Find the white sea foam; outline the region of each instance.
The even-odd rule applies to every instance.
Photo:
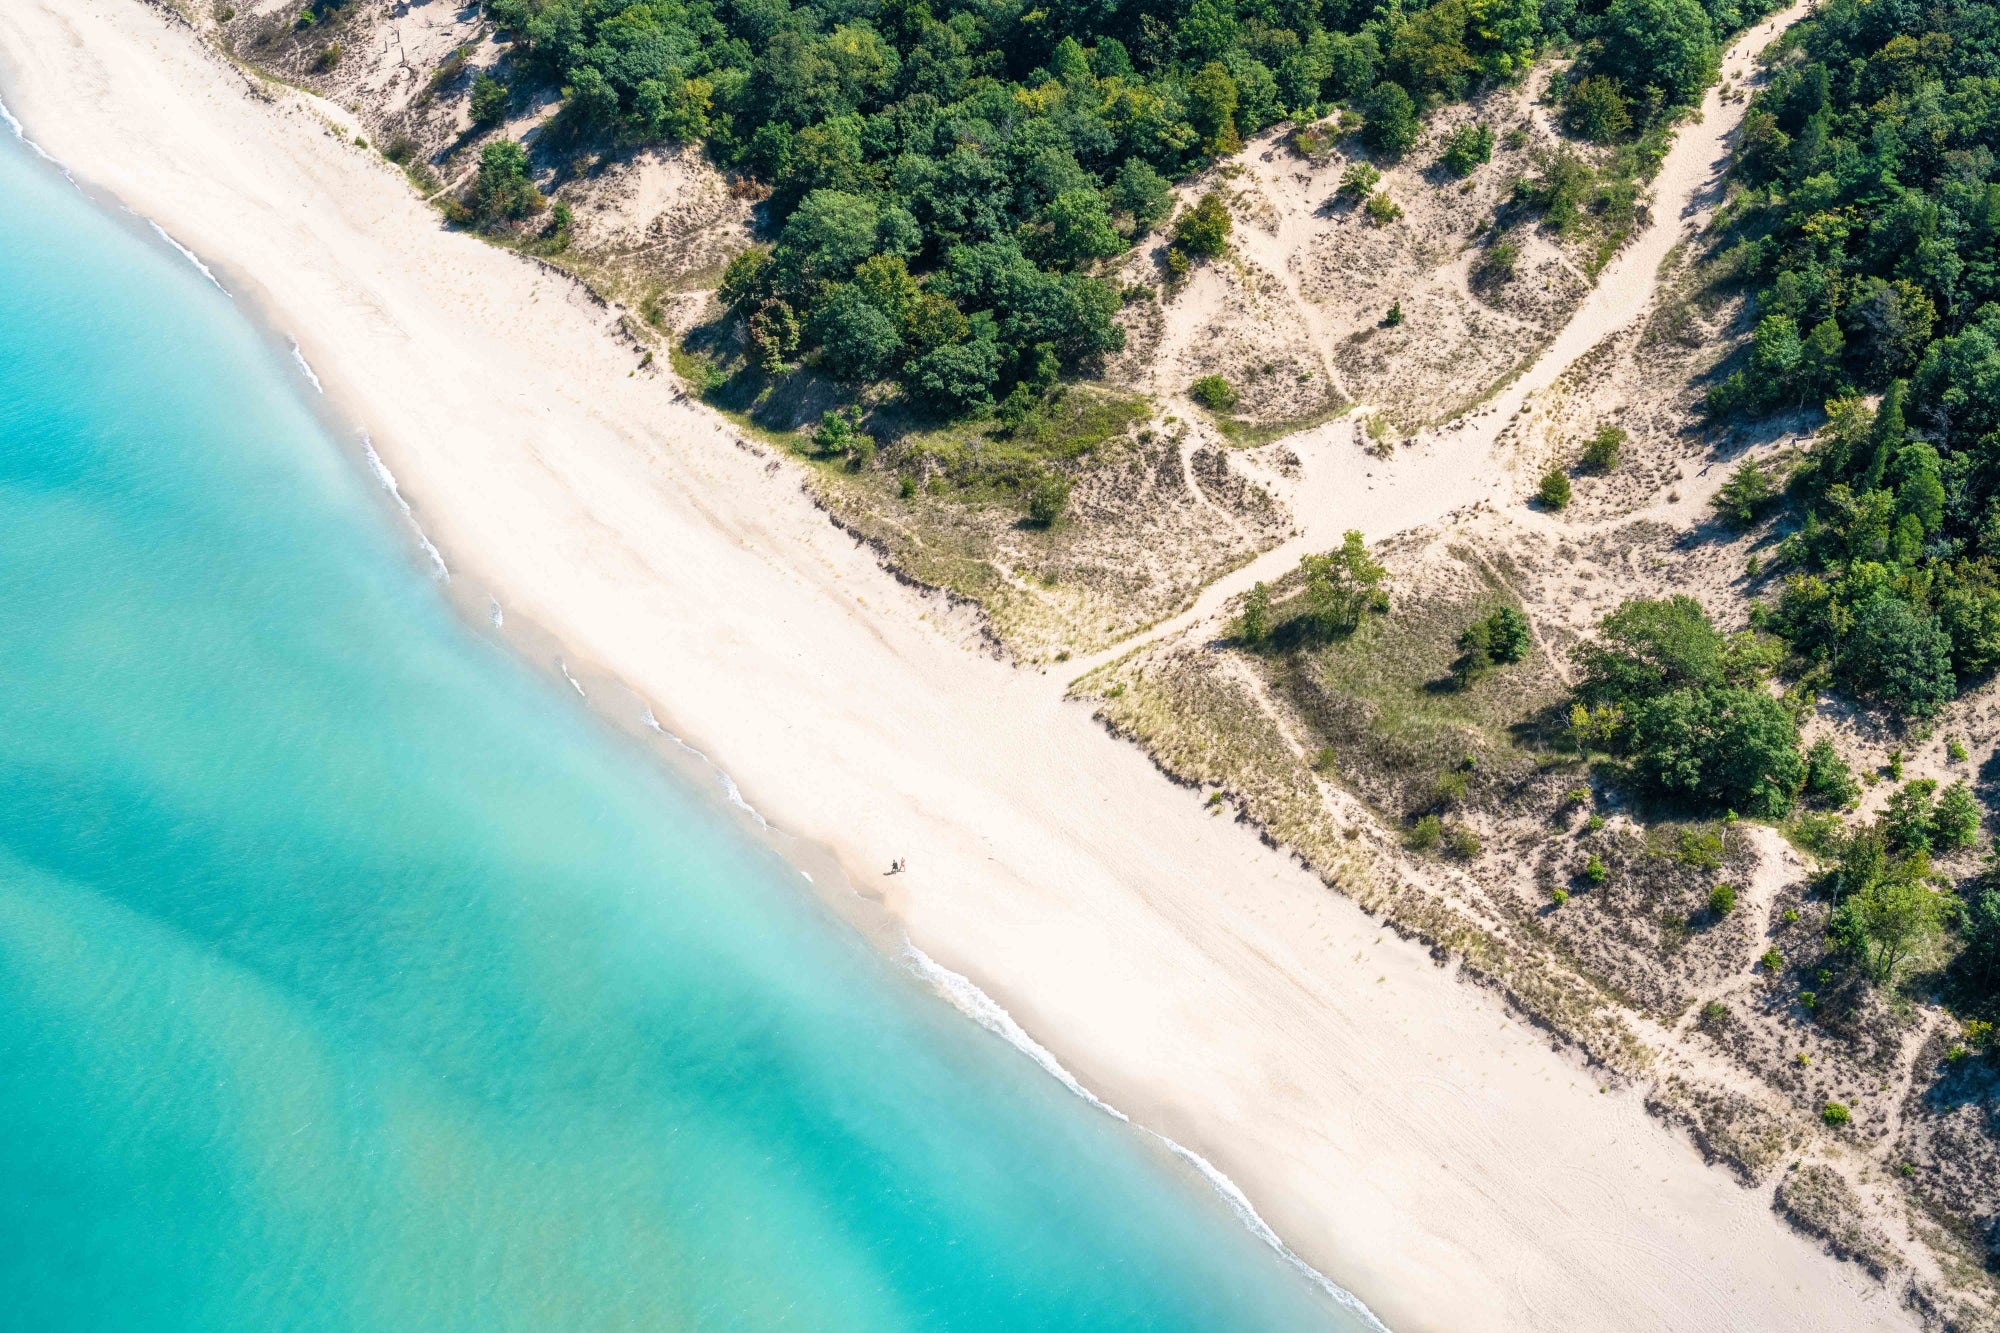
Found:
[[[213,285],[226,296],[230,294],[214,273],[194,252],[171,235],[157,221],[147,218],[147,223],[157,235],[181,255]],[[296,341],[293,345],[294,356],[299,356]],[[306,374],[312,375],[309,366]],[[315,388],[319,384],[315,378]],[[300,357],[301,366],[304,360]]]
[[[588,697],[583,687],[570,673],[565,662],[559,659],[558,664],[563,676],[572,686],[581,697]]]
[[[0,116],[20,141],[38,156],[57,167],[72,184],[76,184],[75,179],[65,164],[46,151],[41,145],[27,135],[23,124],[6,105],[4,101],[0,101]]]
[[[968,978],[942,965],[907,940],[904,954],[912,970],[929,983],[946,1000],[978,1024],[1007,1041],[1080,1098],[1120,1121],[1131,1125],[1130,1117],[1093,1094],[1045,1047],[1035,1041],[1001,1005]],[[1239,1187],[1207,1159],[1169,1138],[1142,1126],[1133,1126],[1156,1139],[1195,1169],[1218,1193],[1247,1228],[1334,1300],[1380,1333],[1389,1332],[1362,1300],[1325,1276],[1296,1253],[1265,1222]]]
[[[451,578],[450,572],[441,554],[417,523],[411,508],[401,492],[397,480],[377,453],[367,432],[362,430],[360,436],[368,466],[378,482],[397,504],[433,565],[437,575],[443,581],[449,583]],[[312,374],[308,366],[305,373]],[[294,343],[294,355],[298,354]],[[299,362],[304,365],[303,356]]]
[[[727,800],[755,820],[760,827],[767,829],[772,827],[761,812],[744,800],[738,787],[730,775],[714,764],[705,753],[688,744],[684,739],[668,731],[660,724],[649,705],[642,705],[642,721],[645,726],[671,740],[684,751],[698,759],[715,773]]]
[[[291,341],[291,353],[296,363],[317,393],[324,394],[324,389],[321,381],[305,357],[296,339],[294,337]]]
[[[497,599],[489,596],[491,625],[497,629],[504,627],[504,614],[501,606]]]

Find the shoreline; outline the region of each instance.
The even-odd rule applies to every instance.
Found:
[[[216,257],[227,273],[243,272],[253,310],[269,328],[290,329],[307,342],[298,355],[325,372],[329,405],[364,423],[399,482],[408,485],[413,521],[451,555],[454,578],[490,588],[509,628],[543,627],[586,681],[601,672],[659,710],[671,696],[685,745],[714,755],[713,772],[739,775],[750,787],[752,804],[769,809],[802,842],[825,846],[832,863],[846,868],[860,902],[872,902],[942,966],[967,975],[1110,1105],[1130,1107],[1134,1124],[1184,1143],[1234,1177],[1308,1263],[1336,1273],[1396,1327],[1537,1327],[1562,1309],[1586,1327],[1613,1319],[1628,1327],[1714,1326],[1713,1314],[1744,1327],[1807,1327],[1830,1310],[1860,1326],[1860,1305],[1812,1303],[1804,1289],[1795,1307],[1756,1309],[1756,1291],[1780,1275],[1866,1295],[1866,1286],[1782,1229],[1756,1199],[1701,1165],[1690,1147],[1640,1115],[1638,1141],[1618,1143],[1630,1123],[1612,1123],[1608,1141],[1667,1171],[1677,1192],[1692,1191],[1688,1206],[1673,1213],[1691,1235],[1720,1218],[1707,1244],[1668,1245],[1667,1261],[1643,1272],[1574,1251],[1575,1235],[1613,1221],[1644,1195],[1613,1193],[1588,1210],[1566,1209],[1551,1189],[1503,1210],[1506,1236],[1483,1225],[1495,1218],[1495,1199],[1478,1197],[1547,1175],[1574,1175],[1564,1135],[1546,1133],[1531,1147],[1462,1123],[1435,1125],[1422,1144],[1384,1162],[1370,1140],[1408,1114],[1403,1096],[1365,1117],[1342,1106],[1342,1094],[1366,1100],[1390,1086],[1407,1095],[1413,1086],[1409,1036],[1391,1031],[1395,1006],[1365,1006],[1371,988],[1396,980],[1388,993],[1433,1010],[1417,1049],[1440,1060],[1483,1066],[1488,1080],[1458,1080],[1442,1100],[1480,1101],[1491,1085],[1508,1094],[1536,1093],[1562,1071],[1587,1094],[1573,1061],[1549,1052],[1538,1034],[1522,1034],[1496,1002],[1434,967],[1420,949],[1398,941],[1379,948],[1365,970],[1382,978],[1337,977],[1347,953],[1384,929],[1241,829],[1216,825],[1198,810],[1198,798],[1160,781],[1141,752],[1105,736],[1078,705],[1051,704],[1031,672],[973,660],[956,637],[927,623],[938,607],[900,587],[805,501],[790,476],[763,477],[762,459],[741,454],[718,424],[665,400],[665,391],[614,393],[623,349],[584,346],[585,328],[604,324],[602,313],[578,310],[575,294],[556,293],[561,330],[545,344],[576,355],[589,396],[565,393],[572,380],[539,384],[563,409],[565,427],[592,434],[591,476],[565,470],[573,460],[541,451],[537,432],[523,430],[541,396],[521,391],[524,404],[469,416],[501,436],[528,436],[506,444],[518,483],[514,490],[480,490],[481,450],[426,441],[425,424],[451,421],[450,409],[414,414],[401,406],[385,354],[343,339],[356,328],[308,318],[315,304],[301,289],[275,294],[264,282],[283,280],[284,235],[242,241],[245,257],[232,253],[230,211],[204,212],[197,166],[183,166],[179,191],[173,179],[147,180],[153,165],[132,161],[138,146],[120,150],[102,137],[129,123],[108,107],[79,106],[66,130],[87,140],[98,122],[97,152],[53,152],[138,215],[156,222],[182,252]],[[235,98],[292,151],[245,137],[240,119],[234,144],[214,132],[172,151],[244,155],[271,202],[324,174],[357,191],[379,186],[360,207],[375,209],[374,227],[353,226],[342,253],[307,258],[340,267],[334,279],[367,304],[409,306],[396,281],[419,282],[419,257],[453,251],[478,281],[464,311],[417,311],[411,322],[447,333],[513,299],[540,303],[553,280],[470,238],[448,236],[378,161],[355,170],[360,154],[335,139],[320,148],[295,113],[253,106],[238,91]],[[545,486],[589,502],[553,516],[571,523],[552,547],[570,563],[538,579],[516,561],[512,579],[500,532],[522,517],[551,518],[549,511],[521,499],[543,495]],[[634,615],[635,606],[657,612],[708,612],[689,620],[731,637],[730,646],[704,650],[704,633],[685,633],[652,640],[601,622]],[[100,21],[127,42],[125,70],[135,72],[156,16],[133,5],[96,2],[74,8],[123,13]],[[868,866],[899,852],[913,826],[931,841],[916,857],[916,878],[888,885],[878,897],[861,889]],[[1693,1262],[1724,1270],[1736,1254],[1727,1305],[1675,1300],[1674,1282]],[[1340,1205],[1311,1201],[1313,1190],[1340,1191],[1354,1171],[1371,1171],[1376,1216],[1329,1226]],[[1496,1174],[1441,1190],[1416,1175],[1418,1161],[1468,1153]],[[1627,1093],[1595,1104],[1585,1095],[1568,1097],[1562,1116],[1596,1128],[1575,1146],[1606,1147],[1604,1107],[1637,1102]],[[675,557],[694,557],[723,567],[724,592],[705,596],[674,583]],[[1077,802],[1050,788],[1049,776],[1066,763],[1081,795],[1099,795],[1114,810],[1097,821],[1064,817]],[[1308,1059],[1316,1018],[1343,1025],[1356,1075],[1341,1060]],[[776,635],[770,626],[737,626],[728,613],[748,601],[795,618],[810,634]],[[942,762],[939,721],[971,731],[973,764]],[[633,537],[662,516],[708,527],[678,534],[660,550]],[[653,441],[630,422],[649,413],[668,418],[696,443]],[[103,49],[50,41],[35,55],[86,63]],[[496,396],[508,380],[504,364],[481,377],[461,359],[452,367]],[[1261,899],[1222,887],[1254,875],[1278,885]],[[1330,1131],[1312,1129],[1322,1116],[1348,1116],[1341,1147],[1328,1151]],[[58,95],[27,106],[38,128],[61,117]],[[667,685],[690,664],[701,680],[693,702]],[[1517,1107],[1509,1121],[1497,1104],[1484,1108],[1516,1129],[1537,1118],[1538,1106]],[[1258,1102],[1287,1093],[1287,1114],[1258,1123]],[[784,721],[738,719],[745,709],[790,708]],[[196,77],[188,51],[154,50],[153,57],[176,58],[182,77]],[[1012,744],[1023,728],[1045,724],[1056,738]],[[1372,1008],[1386,1026],[1375,1032],[1354,1021],[1351,1010]],[[996,835],[1005,841],[984,859],[1006,864],[982,877],[978,842],[994,848]],[[799,638],[827,648],[822,660],[800,664]],[[648,503],[639,506],[606,482],[635,482]],[[662,482],[705,484],[673,504]],[[815,776],[801,780],[782,771],[803,753]],[[605,559],[630,566],[611,587],[599,566]],[[1737,1251],[1767,1242],[1768,1270]],[[1260,1027],[1268,1025],[1292,1039],[1293,1060]],[[899,781],[878,772],[898,762],[920,767]],[[1473,1036],[1478,1021],[1496,1021],[1506,1037]],[[576,610],[564,596],[579,586],[594,604]],[[990,705],[961,707],[964,693],[997,695]],[[1746,1219],[1760,1211],[1769,1236],[1749,1234]],[[1256,1001],[1218,1016],[1240,990]],[[867,742],[859,760],[841,743],[859,735]],[[1502,1066],[1526,1061],[1532,1072],[1508,1079]],[[1181,972],[1206,971],[1199,984],[1175,985]],[[877,800],[895,807],[893,819],[867,810]],[[1527,1159],[1526,1170],[1505,1170],[1509,1153]],[[61,26],[65,20],[43,6],[39,22]],[[906,705],[921,716],[899,724],[894,716]],[[1300,940],[1300,927],[1323,938],[1312,948]],[[154,42],[182,42],[181,34],[155,32]],[[1132,845],[1105,850],[1091,843],[1121,839]],[[1421,1236],[1423,1256],[1398,1241]],[[1163,1008],[1169,1017],[1148,1019],[1143,1010]],[[647,456],[654,450],[687,455],[670,459]],[[7,42],[9,21],[0,19],[0,44]],[[1157,878],[1191,881],[1162,889]],[[186,215],[161,216],[154,202]],[[986,785],[1022,788],[993,795]],[[874,714],[861,706],[874,688]],[[484,533],[475,516],[488,504]],[[325,192],[314,202],[339,209]],[[988,777],[981,756],[1001,771]],[[104,177],[122,172],[123,188]],[[193,235],[191,250],[174,236]],[[721,444],[720,458],[701,452]],[[187,106],[166,109],[187,118]]]

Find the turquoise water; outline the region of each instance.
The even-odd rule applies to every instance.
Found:
[[[299,375],[218,290],[136,223],[97,207],[8,136],[0,149],[0,885],[0,1325],[31,1330],[1296,1329],[1358,1326],[1162,1148],[1079,1099],[832,921],[792,871],[624,739],[455,619],[381,497],[313,414]]]

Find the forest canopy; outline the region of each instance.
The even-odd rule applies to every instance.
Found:
[[[1710,394],[1716,412],[1774,410],[1827,402],[1830,421],[1804,479],[1803,525],[1783,548],[1795,565],[1772,625],[1853,693],[1901,715],[1927,716],[1954,697],[1958,682],[2000,666],[2000,169],[2000,10],[1983,0],[1830,0],[1789,36],[1775,74],[1746,117],[1735,170],[1745,187],[1728,266],[1754,290],[1756,325],[1744,365]]]
[[[1719,38],[1763,11],[1764,0],[1443,0],[1424,6],[1351,0],[1062,0],[1050,5],[913,0],[486,0],[486,9],[515,42],[512,76],[562,89],[552,136],[627,144],[698,139],[721,167],[750,173],[772,189],[765,225],[775,244],[733,264],[722,294],[746,321],[756,358],[773,371],[811,355],[826,373],[858,384],[895,377],[912,396],[949,415],[981,410],[1018,383],[1039,388],[1122,346],[1116,287],[1089,271],[1162,222],[1174,204],[1170,184],[1269,125],[1348,104],[1376,118],[1378,151],[1408,147],[1422,111],[1492,80],[1519,77],[1546,42],[1582,39],[1602,92],[1630,100],[1644,119],[1691,99],[1714,74]]]

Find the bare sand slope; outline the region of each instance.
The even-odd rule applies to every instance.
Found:
[[[1217,1162],[1303,1255],[1362,1296],[1396,1329],[1858,1329],[1908,1326],[1880,1292],[1781,1227],[1767,1208],[1646,1118],[1633,1092],[1609,1092],[1479,991],[1460,984],[1274,852],[1158,778],[1136,748],[1113,742],[1048,679],[977,656],[808,504],[796,486],[647,374],[570,283],[439,226],[397,175],[293,93],[266,105],[183,31],[135,0],[5,0],[0,5],[0,88],[31,134],[82,178],[157,221],[298,342],[345,412],[368,428],[452,568],[494,590],[507,612],[553,630],[585,685],[611,672],[737,776],[747,797],[792,833],[822,843],[917,944],[986,987],[1099,1094]],[[911,872],[884,880],[879,869],[900,854]]]
[[[1640,316],[1652,299],[1661,266],[1673,250],[1696,233],[1721,201],[1721,177],[1748,101],[1724,101],[1719,86],[1706,93],[1698,118],[1682,126],[1651,187],[1651,222],[1609,264],[1573,316],[1539,358],[1484,406],[1444,427],[1424,432],[1382,459],[1365,450],[1355,421],[1342,418],[1286,440],[1302,462],[1296,478],[1258,477],[1295,511],[1298,534],[1206,588],[1192,607],[1154,627],[1144,639],[1160,638],[1199,623],[1258,581],[1274,580],[1295,567],[1301,554],[1336,546],[1347,529],[1359,529],[1373,542],[1481,503],[1510,505],[1532,488],[1532,479],[1519,476],[1502,442],[1510,426],[1537,395],[1556,383],[1577,360]],[[1740,85],[1747,81],[1753,57],[1808,9],[1802,0],[1741,35],[1724,57],[1723,70]],[[1083,661],[1075,675],[1121,655],[1142,640],[1135,638]],[[1168,320],[1202,317],[1176,310]]]

